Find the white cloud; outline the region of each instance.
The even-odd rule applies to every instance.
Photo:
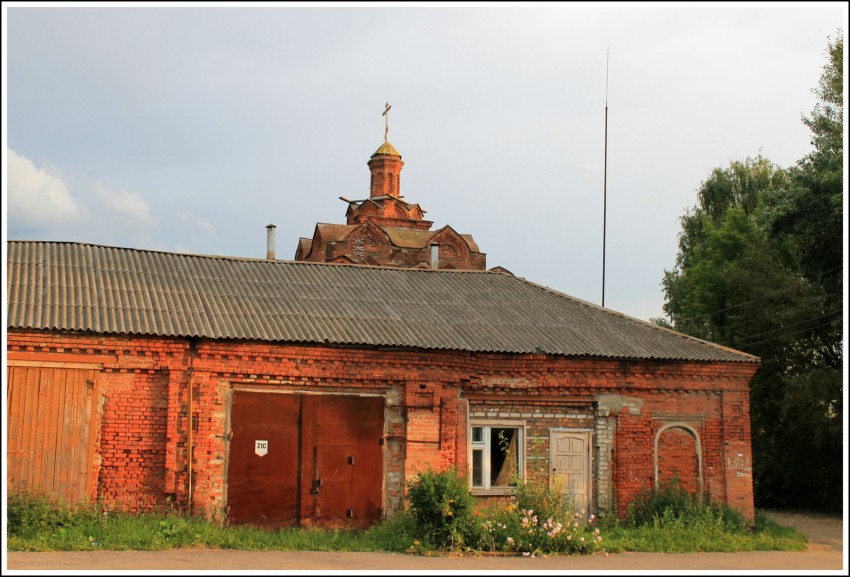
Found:
[[[63,227],[86,216],[86,211],[74,199],[65,183],[59,178],[50,174],[46,170],[37,168],[31,160],[17,154],[13,149],[7,148],[8,174],[8,207],[10,224],[28,229],[39,229],[53,227]]]
[[[156,220],[150,213],[149,208],[140,195],[122,190],[111,190],[99,182],[95,182],[93,189],[94,194],[99,203],[101,212],[123,219],[128,219],[140,224],[154,224]]]
[[[45,240],[57,240],[103,244],[133,245],[138,243],[149,244],[158,221],[140,195],[121,189],[112,189],[99,182],[73,190],[60,178],[50,173],[45,168],[37,168],[31,160],[8,147],[7,152],[8,176],[8,229],[11,237]]]
[[[188,216],[184,214],[178,214],[178,220],[182,223],[196,227],[209,235],[215,235],[215,227],[207,221],[195,216]]]

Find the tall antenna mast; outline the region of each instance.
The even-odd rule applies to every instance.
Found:
[[[605,267],[606,245],[607,211],[607,137],[608,115],[608,104],[607,100],[608,94],[608,70],[609,50],[606,50],[606,82],[605,105],[605,125],[604,148],[604,162],[603,185],[603,242],[602,265],[602,300],[601,304],[604,308],[605,302]]]

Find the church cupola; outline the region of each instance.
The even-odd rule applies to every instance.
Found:
[[[384,112],[385,120],[385,141],[371,157],[367,164],[371,171],[370,198],[387,196],[400,197],[400,172],[404,164],[399,153],[392,144],[388,143],[388,113],[392,106],[386,103]]]

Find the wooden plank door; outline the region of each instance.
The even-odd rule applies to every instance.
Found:
[[[56,368],[32,366],[9,366],[7,371],[7,487],[10,492],[24,491],[45,494],[67,504],[75,504],[85,499],[90,493],[92,485],[92,454],[95,428],[92,423],[95,395],[94,384],[97,371],[93,369]]]
[[[584,510],[586,514],[590,506],[591,484],[591,432],[553,429],[550,433],[551,453],[551,475],[550,480],[551,486],[559,488],[562,493],[568,495],[573,501],[575,511]]]

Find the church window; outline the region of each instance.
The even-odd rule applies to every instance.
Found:
[[[506,493],[511,492],[523,475],[523,425],[514,423],[474,423],[471,428],[470,441],[470,477],[473,493]]]

